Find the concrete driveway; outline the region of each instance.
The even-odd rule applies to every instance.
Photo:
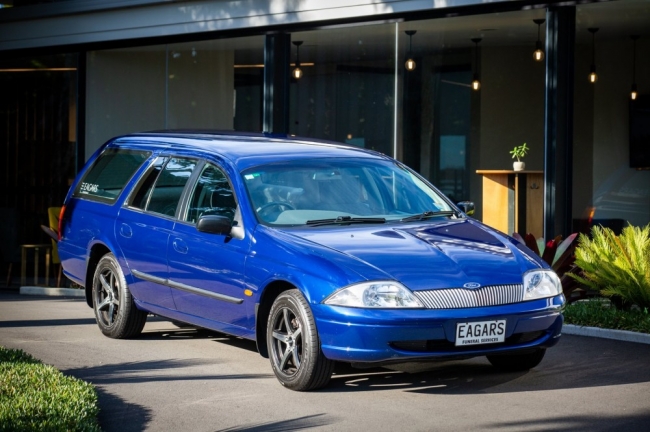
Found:
[[[22,349],[68,374],[92,382],[98,388],[101,408],[100,423],[105,431],[275,431],[312,429],[346,431],[431,431],[435,430],[566,431],[650,431],[650,345],[646,345],[576,336],[564,336],[559,345],[549,351],[540,366],[527,373],[497,373],[483,357],[457,362],[407,366],[398,368],[359,370],[341,366],[327,388],[318,392],[298,393],[282,388],[273,375],[268,361],[256,354],[255,343],[211,332],[177,328],[167,321],[150,317],[142,336],[135,340],[112,340],[102,336],[95,324],[93,313],[83,300],[23,296],[0,292],[0,345]]]

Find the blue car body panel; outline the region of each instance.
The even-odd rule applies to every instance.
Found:
[[[439,217],[407,223],[340,226],[268,226],[258,221],[241,174],[244,170],[280,160],[314,159],[328,157],[393,160],[378,153],[334,143],[311,142],[289,137],[269,138],[261,135],[157,134],[130,135],[109,141],[93,155],[67,195],[59,251],[66,277],[82,285],[86,285],[90,252],[98,244],[112,252],[119,261],[137,306],[152,313],[255,340],[258,308],[268,286],[278,282],[298,288],[312,308],[324,356],[333,360],[356,362],[375,362],[465,357],[553,346],[560,339],[564,296],[486,307],[450,309],[370,309],[327,305],[322,302],[339,289],[361,282],[383,280],[398,281],[413,292],[461,287],[521,284],[524,271],[548,267],[542,260],[517,241],[473,219]],[[193,224],[128,207],[127,198],[157,156],[188,156],[217,165],[228,177],[241,213],[243,239],[199,232]],[[84,173],[107,147],[131,148],[151,152],[148,161],[138,168],[114,203],[98,202],[73,195]],[[454,348],[456,323],[489,320],[506,320],[506,343]],[[210,298],[182,288],[187,285],[215,295]],[[525,333],[533,339],[516,339]]]

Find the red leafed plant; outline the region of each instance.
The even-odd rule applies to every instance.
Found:
[[[543,239],[535,239],[534,234],[528,233],[523,237],[517,233],[513,233],[513,237],[525,245],[543,259],[557,274],[561,281],[564,295],[569,303],[589,296],[589,293],[574,279],[568,276],[570,274],[581,274],[581,269],[575,263],[575,249],[577,245],[577,241],[578,233],[573,233],[563,240],[561,235],[560,235],[545,243]]]

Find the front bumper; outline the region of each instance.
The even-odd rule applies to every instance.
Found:
[[[553,298],[522,302],[507,305],[462,309],[434,310],[430,309],[384,310],[339,307],[320,304],[312,307],[314,314],[323,352],[329,360],[364,363],[462,358],[551,347],[559,341],[563,320],[562,312],[565,302],[562,294]],[[471,322],[506,319],[506,341],[502,343],[456,347],[455,342],[456,323]]]

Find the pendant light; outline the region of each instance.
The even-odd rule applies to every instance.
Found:
[[[479,58],[478,45],[482,40],[482,38],[472,38],[471,40],[475,45],[475,71],[473,75],[472,88],[472,89],[476,91],[480,90],[481,85],[478,72],[478,66]]]
[[[412,37],[415,33],[416,35],[416,30],[408,30],[404,32],[409,36],[409,49],[407,59],[405,63],[405,67],[408,72],[415,70],[416,66],[416,63],[412,56]]]
[[[540,37],[540,32],[541,26],[545,21],[545,19],[534,19],[533,21],[538,27],[538,37],[536,43],[536,49],[534,52],[534,57],[535,61],[539,61],[539,62],[543,61],[545,56]]]
[[[292,77],[298,80],[303,76],[303,72],[300,68],[299,49],[299,48],[303,43],[303,41],[294,41],[292,42],[296,47],[296,66],[292,71]]]
[[[631,100],[636,100],[638,94],[635,76],[636,66],[636,42],[639,38],[641,36],[637,35],[634,35],[630,36],[633,41],[633,62],[632,71],[633,69],[632,82],[631,92],[630,94]]]
[[[589,80],[591,83],[595,83],[598,79],[598,77],[596,73],[595,56],[595,33],[600,29],[598,28],[588,28],[588,32],[592,33],[592,63],[590,69]]]

